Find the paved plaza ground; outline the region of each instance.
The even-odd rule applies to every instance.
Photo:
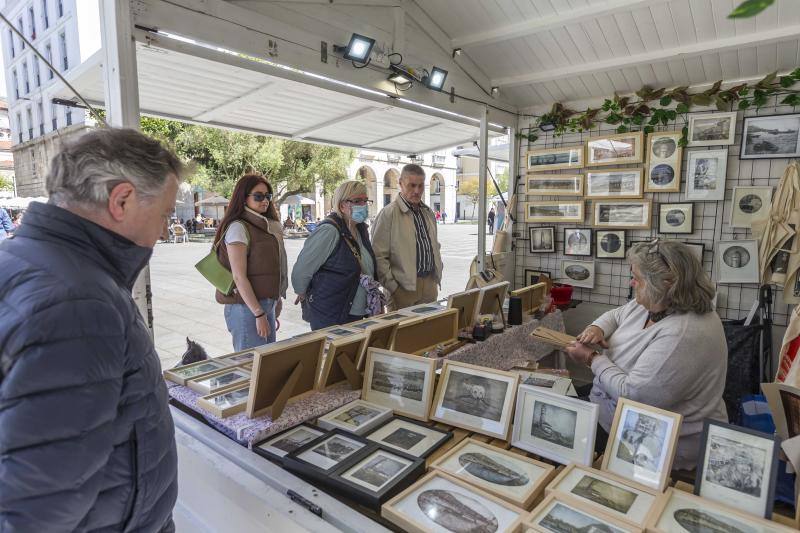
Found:
[[[194,264],[208,253],[210,244],[192,242],[187,244],[162,243],[156,246],[151,263],[151,274],[154,314],[155,343],[164,368],[173,366],[185,350],[187,337],[201,344],[212,357],[233,351],[230,335],[225,324],[222,305],[216,303],[211,285],[194,269]],[[444,274],[440,295],[446,295],[463,290],[468,278],[469,266],[477,251],[477,225],[459,224],[438,226],[444,266]],[[301,319],[300,306],[293,305],[295,297],[290,285],[280,322],[278,340],[308,331],[309,325]],[[301,239],[286,239],[289,269],[293,266],[305,240]],[[487,248],[491,249],[491,235],[487,240]]]

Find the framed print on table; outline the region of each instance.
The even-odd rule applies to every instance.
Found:
[[[594,210],[593,215],[593,227],[600,228],[639,229],[649,229],[651,225],[651,214],[652,204],[650,199],[644,200],[593,200],[593,206]]]
[[[474,439],[469,438],[464,440],[432,464],[431,468],[442,471],[478,487],[519,507],[527,509],[542,492],[555,471],[553,466]]]
[[[594,445],[599,409],[598,405],[575,398],[560,395],[528,385],[519,386],[511,443],[513,446],[563,464],[573,462],[583,465],[590,465],[593,459]]]
[[[434,359],[381,349],[371,348],[367,352],[367,357],[363,383],[362,399],[368,402],[390,408],[397,414],[427,422],[434,391],[436,363]]]
[[[505,440],[508,434],[515,395],[519,378],[517,374],[459,362],[448,360],[444,362],[431,413],[430,419]]]
[[[280,460],[289,453],[302,447],[325,434],[326,432],[312,425],[304,423],[277,434],[269,437],[265,440],[253,446],[253,451],[260,455],[270,459]]]
[[[561,263],[560,279],[566,280],[568,283],[577,287],[590,288],[594,288],[595,280],[595,261],[584,261],[564,259]]]
[[[625,230],[595,230],[596,238],[595,257],[600,258],[625,258]]]
[[[626,398],[619,398],[608,441],[603,458],[602,470],[611,472],[643,487],[663,491],[667,485],[677,447],[678,434],[683,417],[679,414],[667,411],[633,401]]]
[[[427,533],[433,531],[510,533],[516,532],[526,511],[439,470],[434,470],[383,505],[380,515],[404,531],[411,533]]]
[[[735,129],[737,112],[710,113],[698,113],[689,115],[688,128],[688,145],[691,147],[701,146],[728,145],[734,144],[735,138]]]
[[[724,199],[728,152],[728,148],[715,150],[690,151],[688,157],[686,183],[687,181],[686,200],[715,201]]]
[[[396,449],[411,456],[425,458],[432,453],[453,436],[452,432],[439,430],[433,427],[423,425],[402,417],[394,417],[384,424],[366,435],[367,439],[385,447]]]
[[[619,520],[611,515],[585,505],[583,501],[563,493],[553,492],[548,495],[530,514],[527,520],[523,524],[524,531],[532,531],[546,533],[600,532],[607,533],[641,533],[642,528]]]
[[[321,428],[330,430],[338,428],[359,435],[363,435],[379,425],[388,419],[392,416],[392,409],[388,408],[361,400],[355,400],[323,416],[318,419],[318,424]]]
[[[786,114],[782,115],[748,117],[744,118],[742,141],[740,153],[740,159],[793,158],[800,157],[800,114]]]
[[[164,370],[163,374],[166,379],[175,383],[186,386],[186,380],[194,379],[211,374],[230,367],[230,363],[223,358],[218,359],[207,359],[186,365]]]
[[[638,168],[619,168],[621,169],[595,170],[586,173],[586,198],[640,198],[643,196],[642,183],[642,169]]]
[[[363,455],[376,448],[375,444],[353,434],[340,430],[333,430],[287,453],[283,458],[282,464],[288,469],[319,480],[326,480],[329,474],[344,464],[348,459]]]
[[[581,199],[580,201],[541,201],[529,202],[525,204],[526,222],[531,223],[556,222],[567,223],[571,222],[582,223],[584,218],[584,203]]]
[[[531,253],[551,253],[555,252],[555,234],[554,236],[555,226],[549,226],[547,227],[529,227],[529,248]]]
[[[663,203],[659,205],[659,222],[658,233],[693,233],[693,203]]]
[[[186,382],[189,388],[202,395],[210,395],[221,391],[234,385],[241,385],[249,382],[251,378],[251,374],[249,371],[235,367],[230,367],[212,374],[191,379]]]
[[[641,163],[643,154],[643,132],[630,132],[589,139],[586,144],[586,166],[589,167],[616,164]]]
[[[202,397],[197,400],[198,406],[211,413],[218,418],[225,418],[241,412],[245,410],[249,395],[250,386],[249,382],[245,382]]]
[[[592,229],[580,228],[564,228],[564,255],[587,256],[591,256],[592,233]]]
[[[526,157],[528,172],[536,172],[545,170],[575,169],[584,167],[583,153],[584,151],[583,146],[575,146],[571,147],[567,147],[544,149],[536,149],[528,151]]]
[[[531,174],[527,176],[527,181],[526,194],[531,195],[554,196],[583,196],[583,175],[579,174]]]
[[[775,487],[778,471],[778,456],[780,445],[780,439],[774,435],[770,435],[742,427],[707,419],[704,423],[701,445],[701,450],[694,490],[695,494],[736,508],[754,515],[769,518],[773,508]]]
[[[546,490],[547,494],[556,493],[566,494],[580,501],[587,507],[593,507],[618,519],[640,527],[644,527],[650,511],[660,496],[660,492],[650,489],[636,488],[628,484],[625,479],[596,469],[575,464],[570,464],[549,484]]]
[[[718,241],[716,253],[717,263],[717,281],[722,284],[739,283],[758,283],[760,279],[758,248],[758,240],[733,240],[731,241]]]
[[[647,156],[646,175],[644,188],[645,192],[680,192],[681,174],[682,148],[679,143],[682,136],[681,132],[660,132],[648,135],[647,146]]]
[[[746,186],[740,187],[734,187],[729,224],[731,228],[751,228],[753,221],[762,220],[769,217],[771,209],[771,201],[774,187],[768,186]]]

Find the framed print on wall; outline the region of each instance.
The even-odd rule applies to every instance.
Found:
[[[591,256],[592,230],[585,228],[564,228],[564,255],[583,256]]]
[[[774,187],[768,186],[752,186],[740,187],[734,187],[729,224],[731,228],[751,228],[753,221],[762,220],[768,218],[771,210],[771,201]]]
[[[433,397],[435,378],[435,369],[436,363],[434,359],[381,349],[371,348],[367,352],[367,357],[363,383],[362,399],[371,403],[391,408],[395,413],[426,422]]]
[[[537,172],[541,170],[575,169],[584,167],[583,158],[583,146],[566,147],[545,149],[536,149],[528,151],[526,158],[528,172]]]
[[[539,283],[542,276],[552,279],[551,272],[539,270],[525,269],[524,272],[524,281],[523,286],[530,286]]]
[[[621,397],[618,401],[616,410],[603,459],[602,470],[611,472],[641,486],[662,491],[666,488],[677,448],[678,433],[683,419],[682,415],[643,404]]]
[[[650,199],[643,200],[593,200],[593,227],[600,228],[641,229],[649,229],[651,225],[651,216],[652,204]]]
[[[690,151],[688,157],[686,183],[687,181],[686,196],[687,200],[713,201],[724,200],[728,152],[728,148],[715,150]]]
[[[529,227],[529,248],[531,253],[550,253],[555,252],[555,234],[554,236],[555,226],[549,226],[547,227]]]
[[[641,163],[643,152],[643,132],[630,132],[601,137],[591,138],[586,142],[586,166],[589,167],[616,164]]]
[[[693,233],[693,203],[663,203],[659,205],[659,220],[658,233]]]
[[[697,113],[689,115],[688,128],[688,143],[690,147],[722,145],[729,145],[734,144],[735,138],[735,129],[737,112],[712,113]]]
[[[529,195],[558,196],[583,196],[583,175],[579,174],[532,174],[527,176],[527,185],[526,192]]]
[[[642,169],[638,168],[619,168],[621,169],[597,170],[590,171],[586,173],[586,198],[640,198],[643,196],[642,183]]]
[[[581,199],[580,201],[541,201],[529,202],[525,204],[526,222],[531,223],[556,222],[559,223],[582,223],[584,218],[584,203]]]
[[[596,238],[595,257],[600,258],[624,258],[626,249],[625,244],[625,230],[595,230]]]
[[[679,192],[681,180],[682,147],[678,144],[682,136],[681,132],[661,132],[648,135],[647,146],[647,160],[644,190],[648,192]]]
[[[587,288],[594,288],[595,276],[595,265],[594,261],[588,261],[570,260],[566,259],[561,261],[561,269],[560,278],[573,286]]]
[[[742,427],[707,419],[704,423],[701,445],[701,449],[694,491],[696,495],[729,505],[757,516],[769,518],[773,510],[775,486],[778,472],[778,458],[780,439],[774,435],[770,435]]]
[[[739,283],[758,283],[760,278],[758,248],[758,242],[754,240],[734,240],[730,241],[717,241],[717,281],[722,284]]]
[[[786,114],[782,115],[748,117],[744,118],[740,159],[793,158],[800,157],[800,114]]]

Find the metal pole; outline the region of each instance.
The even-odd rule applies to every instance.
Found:
[[[484,106],[481,113],[479,148],[479,182],[478,186],[479,192],[478,221],[478,271],[482,273],[485,269],[486,239],[487,213],[487,176],[488,154],[489,149],[488,144],[488,106]]]

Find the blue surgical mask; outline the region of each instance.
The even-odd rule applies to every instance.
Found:
[[[364,206],[353,205],[351,208],[351,218],[357,223],[363,223],[368,217],[368,206],[364,205]]]

